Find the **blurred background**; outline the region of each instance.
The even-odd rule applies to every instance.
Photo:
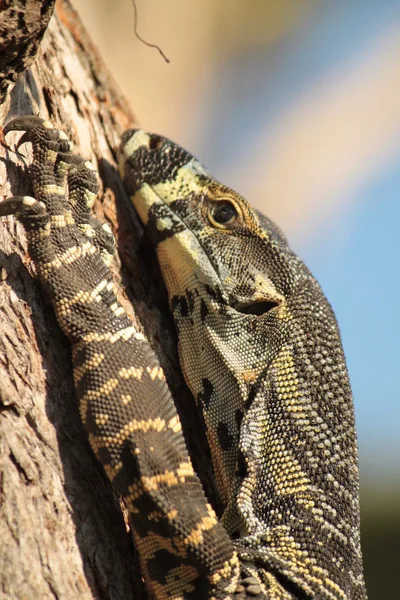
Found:
[[[366,577],[370,600],[395,598],[398,591],[397,565],[400,558],[400,394],[398,385],[400,332],[399,303],[400,149],[400,0],[147,0],[137,0],[139,35],[161,47],[171,61],[168,65],[157,51],[141,43],[134,35],[134,12],[130,0],[103,0],[72,0],[143,128],[167,135],[194,153],[217,178],[235,189],[280,225],[294,248],[318,278],[339,319],[354,393],[360,455],[362,538]]]

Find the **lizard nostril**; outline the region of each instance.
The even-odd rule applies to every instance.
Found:
[[[161,148],[163,144],[163,142],[162,138],[156,135],[152,135],[149,140],[149,150],[156,150]]]

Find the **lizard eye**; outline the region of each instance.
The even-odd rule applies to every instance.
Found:
[[[213,226],[221,229],[234,224],[239,216],[238,210],[232,202],[227,200],[223,200],[211,204],[208,211],[208,217],[211,224]]]

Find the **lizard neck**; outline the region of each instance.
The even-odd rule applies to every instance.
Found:
[[[264,317],[241,314],[228,305],[217,287],[198,283],[181,294],[170,297],[171,306],[178,333],[178,342],[180,362],[186,382],[194,397],[205,424],[221,501],[225,509],[223,520],[228,531],[239,530],[244,533],[244,521],[239,515],[236,500],[243,478],[240,462],[240,427],[255,385],[275,356],[268,351],[264,328]],[[272,328],[276,323],[276,338],[280,338],[279,320],[272,321]],[[244,353],[242,348],[247,348],[248,352]]]

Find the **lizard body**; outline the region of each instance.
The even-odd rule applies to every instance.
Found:
[[[25,130],[23,140],[33,143],[34,157],[32,172],[35,198],[11,198],[0,206],[0,215],[15,213],[26,228],[31,255],[61,325],[71,342],[75,384],[82,418],[93,450],[127,506],[147,588],[157,599],[256,598],[270,600],[305,598],[364,600],[365,596],[359,535],[357,451],[351,393],[336,320],[315,279],[288,247],[283,234],[236,193],[215,181],[192,156],[168,139],[134,130],[123,135],[119,158],[121,174],[156,250],[177,330],[182,371],[196,401],[205,426],[224,512],[219,522],[193,470],[177,412],[158,361],[140,333],[133,326],[117,299],[108,265],[112,246],[111,233],[91,217],[90,209],[98,189],[92,167],[71,153],[65,136],[37,117],[23,117],[10,122],[4,131]],[[66,198],[63,184],[66,179],[70,193]]]

